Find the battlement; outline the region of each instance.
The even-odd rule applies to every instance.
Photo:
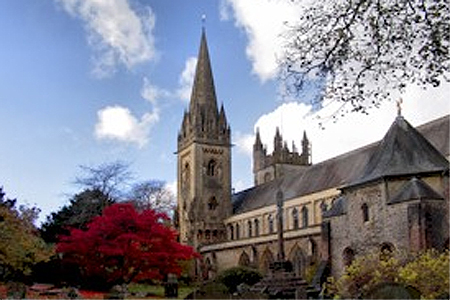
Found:
[[[299,153],[294,142],[292,142],[292,149],[289,149],[287,142],[283,140],[278,128],[277,128],[274,140],[274,149],[271,154],[267,154],[267,148],[262,143],[260,137],[259,129],[257,130],[255,142],[253,148],[253,169],[255,185],[258,185],[272,180],[283,175],[285,171],[299,168],[311,165],[311,150],[310,143],[304,131],[302,142],[302,152]]]

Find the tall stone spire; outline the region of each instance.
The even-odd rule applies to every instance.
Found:
[[[190,112],[194,114],[201,107],[207,106],[207,110],[217,113],[217,103],[214,83],[209,55],[206,38],[205,30],[203,28],[202,33],[200,46],[195,74],[190,102]]]
[[[206,38],[205,30],[203,27],[201,37],[200,46],[190,101],[188,110],[184,114],[178,137],[177,157],[178,161],[177,174],[178,181],[177,195],[180,241],[192,245],[199,252],[202,245],[224,241],[227,237],[224,220],[232,213],[231,192],[231,131],[223,105],[218,106]]]
[[[212,144],[230,144],[230,129],[223,106],[218,110],[215,88],[205,32],[203,27],[194,79],[188,112],[185,114],[179,135],[178,142],[179,149],[184,148],[194,141],[200,141]]]

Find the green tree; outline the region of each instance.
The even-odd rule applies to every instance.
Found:
[[[20,280],[31,274],[32,267],[39,262],[48,260],[53,252],[52,248],[48,247],[43,240],[39,237],[37,228],[33,225],[40,211],[34,207],[31,208],[23,206],[16,208],[16,200],[6,198],[2,188],[0,188],[0,278],[11,280]]]
[[[114,203],[115,202],[104,194],[104,193],[97,189],[92,190],[88,189],[76,195],[70,200],[69,204],[62,207],[59,211],[51,213],[46,220],[41,226],[40,231],[42,238],[48,243],[54,243],[58,242],[58,237],[62,235],[68,235],[70,228],[86,229],[86,226],[94,217],[102,214],[104,208]]]
[[[389,98],[392,91],[403,91],[408,84],[416,84],[426,87],[434,87],[445,81],[449,82],[450,60],[450,3],[445,0],[400,0],[396,1],[384,0],[332,0],[328,1],[305,1],[304,12],[297,23],[290,23],[285,33],[285,55],[282,61],[282,75],[288,91],[296,94],[309,87],[311,82],[318,82],[323,91],[313,103],[321,106],[324,100],[333,100],[342,103],[338,114],[355,111],[366,113],[368,109],[379,106],[384,99]]]

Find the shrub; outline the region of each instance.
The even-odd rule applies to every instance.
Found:
[[[343,275],[337,280],[330,278],[329,283],[326,287],[331,293],[344,298],[358,298],[363,297],[370,291],[384,283],[394,283],[413,288],[419,292],[425,299],[435,298],[448,293],[449,285],[449,252],[447,251],[442,253],[431,249],[415,255],[402,255],[397,252],[389,256],[384,256],[379,253],[373,253],[361,256],[356,258],[351,265],[346,268]]]
[[[237,287],[242,283],[246,284],[250,286],[255,284],[262,279],[262,275],[256,270],[244,267],[234,267],[223,271],[218,275],[217,280],[220,283],[224,284],[228,288],[229,293],[233,293],[237,291]]]

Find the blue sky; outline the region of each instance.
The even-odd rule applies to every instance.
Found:
[[[68,201],[68,195],[79,191],[72,183],[81,165],[93,166],[120,159],[130,162],[132,170],[138,180],[161,179],[173,186],[176,179],[176,139],[183,111],[187,106],[191,80],[199,45],[202,25],[202,15],[206,15],[205,26],[219,104],[223,103],[232,129],[233,143],[233,186],[238,190],[251,186],[251,148],[255,128],[259,126],[263,140],[270,148],[276,125],[280,126],[284,137],[299,144],[304,129],[312,142],[313,162],[317,162],[382,138],[396,114],[395,103],[389,102],[368,116],[351,115],[323,130],[319,129],[306,99],[292,101],[280,100],[275,66],[281,50],[280,36],[284,21],[297,19],[302,10],[288,0],[170,0],[166,1],[148,0],[40,0],[0,1],[0,140],[0,182],[9,197],[17,197],[20,203],[36,205],[42,209],[41,220],[50,212],[56,210]],[[403,96],[404,115],[415,126],[448,113],[448,84],[426,93],[412,86]],[[431,104],[422,99],[434,99]]]

